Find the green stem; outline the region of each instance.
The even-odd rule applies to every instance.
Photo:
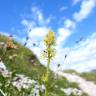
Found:
[[[45,96],[48,96],[48,91],[49,79],[49,71],[50,65],[49,67],[50,63],[50,52],[48,52],[48,59],[47,66],[47,70],[46,77],[47,75],[46,79],[47,77],[46,82],[46,87],[45,85],[46,89],[45,92]]]
[[[4,92],[0,89],[0,93],[1,92],[3,96],[6,96]]]

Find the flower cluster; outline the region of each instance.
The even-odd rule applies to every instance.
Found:
[[[46,37],[45,36],[44,42],[46,46],[50,46],[55,44],[55,36],[54,32],[50,31],[49,32]]]
[[[0,73],[3,77],[7,78],[5,77],[11,77],[12,72],[9,72],[6,68],[2,61],[0,61]]]
[[[82,96],[83,92],[79,89],[75,88],[67,88],[65,89],[61,88],[61,91],[63,91],[69,96],[72,94],[76,96]]]
[[[9,49],[17,49],[17,46],[12,42],[12,38],[10,37],[8,37],[6,41],[6,47]]]
[[[42,54],[43,58],[48,59],[49,58],[51,60],[55,57],[56,53],[55,48],[52,47],[55,45],[55,36],[54,32],[50,31],[49,31],[44,40],[44,45],[45,43],[46,48],[43,52]]]
[[[6,81],[6,85],[4,82],[4,84],[7,88],[10,84],[14,87],[12,88],[16,88],[18,91],[19,92],[20,92],[21,94],[22,90],[30,90],[30,94],[29,92],[28,96],[39,96],[40,92],[41,94],[45,92],[45,85],[42,84],[41,86],[38,82],[34,81],[36,80],[29,79],[31,78],[24,76],[26,75],[19,74],[15,74],[14,78],[13,76],[12,78],[12,72],[9,72],[6,67],[2,61],[0,61],[0,75],[4,77],[2,78],[6,78],[4,80]],[[0,85],[1,87],[2,85],[3,84]],[[6,79],[9,78],[11,79]]]
[[[34,80],[32,80],[27,77],[23,75],[16,75],[16,76],[12,81],[13,86],[14,86],[19,90],[21,90],[23,87],[23,89],[27,89],[31,87],[31,86],[36,84],[37,82]]]

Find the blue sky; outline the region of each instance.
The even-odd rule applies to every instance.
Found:
[[[92,46],[93,40],[95,43],[96,39],[96,13],[96,0],[13,0],[1,0],[0,3],[0,32],[4,34],[13,34],[18,41],[23,42],[25,42],[24,41],[27,34],[30,38],[30,39],[27,46],[34,51],[35,54],[37,55],[41,62],[45,64],[43,59],[39,58],[40,56],[41,51],[45,48],[43,44],[42,45],[42,41],[44,37],[47,33],[49,29],[52,29],[56,34],[56,44],[57,54],[55,60],[53,60],[54,65],[52,65],[52,69],[56,69],[56,64],[60,63],[63,67],[61,68],[70,68],[75,69],[79,68],[81,70],[79,71],[90,70],[96,67],[96,62],[94,58],[96,57],[96,46],[94,43]],[[82,37],[85,39],[78,44],[75,43],[75,41],[80,40],[78,39]],[[70,54],[68,58],[68,60],[64,60],[64,55],[66,54]],[[35,47],[33,47],[32,44],[34,42],[38,45]],[[29,29],[31,29],[31,32],[29,32]],[[62,51],[63,52],[62,57],[61,55]],[[62,59],[60,59],[61,56]],[[82,66],[81,68],[79,67]]]

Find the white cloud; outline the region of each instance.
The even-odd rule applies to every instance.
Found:
[[[73,0],[72,3],[72,5],[76,5],[77,4],[81,1],[83,0]]]
[[[81,6],[80,7],[80,11],[79,12],[75,12],[73,16],[74,19],[78,22],[83,20],[87,18],[87,16],[91,13],[93,9],[96,5],[96,0],[83,0]]]
[[[37,25],[40,26],[44,26],[46,24],[45,19],[44,17],[41,9],[35,6],[31,8],[33,9],[32,10],[30,14],[30,16],[28,13],[29,17],[26,18],[28,19],[24,18],[23,19],[21,22],[26,28],[26,26],[29,27],[33,27]],[[26,15],[27,15],[28,14],[26,14]]]
[[[64,23],[65,28],[69,28],[70,29],[75,28],[76,24],[75,22],[69,19],[66,19]]]
[[[30,15],[28,14],[29,17],[26,18],[28,19],[24,18],[23,19],[21,22],[22,25],[26,27],[28,27],[28,29],[39,26],[41,27],[42,26],[48,26],[51,21],[57,18],[54,17],[56,16],[50,15],[47,17],[44,16],[44,14],[41,9],[36,6],[33,6],[31,11]]]
[[[65,11],[68,7],[67,6],[63,6],[60,8],[60,12],[61,12]]]
[[[21,23],[25,26],[28,26],[28,22],[29,23],[26,19],[23,19]]]
[[[29,38],[27,46],[30,48],[32,47],[33,48],[32,44],[34,43],[39,47],[41,47],[40,44],[41,41],[43,41],[43,39],[47,33],[49,29],[45,27],[34,27],[29,33],[28,31],[28,36]]]
[[[38,20],[40,23],[42,21],[44,17],[43,16],[42,10],[39,8],[35,6],[33,7],[32,8],[32,13],[34,17],[35,15],[34,19]]]
[[[41,38],[45,36],[47,34],[48,30],[48,28],[44,27],[36,27],[32,29],[29,33],[29,37],[32,37],[30,38],[35,37],[41,37]]]
[[[62,67],[60,68],[65,69],[74,69],[78,71],[88,71],[92,69],[96,68],[96,44],[92,42],[96,42],[96,32],[94,33],[87,39],[83,41],[79,44],[76,45],[70,48],[65,48],[67,47],[63,48],[59,48],[58,52],[57,53],[57,57],[54,59],[57,60],[53,62],[61,63]],[[65,54],[68,54],[67,58],[65,60],[64,58]]]
[[[38,22],[40,25],[44,25],[45,23],[44,18],[42,12],[38,10],[37,13],[37,18]]]
[[[23,19],[21,22],[21,24],[29,29],[33,28],[36,24],[34,21],[30,21],[26,19]]]
[[[43,14],[39,11],[37,12],[38,16],[38,20],[41,21],[43,20]]]
[[[45,23],[46,21],[46,24],[48,24],[52,22],[52,20],[56,20],[56,17],[52,15],[49,15],[47,19],[46,17]]]
[[[58,47],[59,47],[63,46],[61,45],[64,44],[66,40],[71,34],[70,30],[63,28],[59,28],[58,31],[58,36],[56,41],[58,42],[56,42]]]

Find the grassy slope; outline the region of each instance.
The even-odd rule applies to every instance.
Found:
[[[74,70],[65,70],[64,72],[72,74],[75,74],[80,76],[89,81],[91,81],[95,83],[96,85],[96,72],[85,72],[79,73]]]
[[[15,41],[12,41],[17,45],[18,49],[14,50],[15,49],[9,50],[7,51],[6,56],[5,54],[2,58],[3,61],[6,65],[9,70],[13,72],[14,71],[16,71],[16,73],[21,73],[32,78],[33,79],[37,80],[41,79],[41,77],[45,72],[46,68],[42,65],[40,63],[34,54],[27,48],[23,46]],[[67,87],[78,88],[79,90],[78,84],[74,83],[67,82],[69,81],[66,78],[62,77],[61,77],[58,79],[53,78],[55,77],[54,74],[53,75],[51,71],[49,72],[51,72],[50,76],[49,80],[50,79],[49,81],[51,81],[50,84],[51,85],[49,89],[50,93],[50,96],[67,96],[66,94],[64,95],[64,92],[61,91],[60,88],[69,88]],[[1,36],[0,34],[0,42],[4,42],[6,41],[6,37],[5,36]],[[14,54],[17,54],[17,57],[14,59],[10,60],[9,57]],[[0,57],[1,57],[3,50],[2,48],[0,51]],[[54,86],[56,85],[57,87]],[[85,96],[87,95],[82,95]]]
[[[15,49],[9,50],[5,53],[7,54],[3,56],[2,59],[3,61],[6,65],[10,71],[16,71],[18,73],[22,73],[26,75],[36,79],[36,78],[45,72],[45,67],[42,65],[41,65],[39,61],[36,57],[32,52],[32,51],[18,43],[14,41],[13,41],[17,46],[18,49]],[[0,42],[5,42],[6,41],[6,37],[4,36],[0,36]],[[8,59],[14,54],[17,54],[17,57],[11,60],[12,59]]]
[[[79,75],[89,81],[93,81],[96,85],[96,72],[84,72]]]

